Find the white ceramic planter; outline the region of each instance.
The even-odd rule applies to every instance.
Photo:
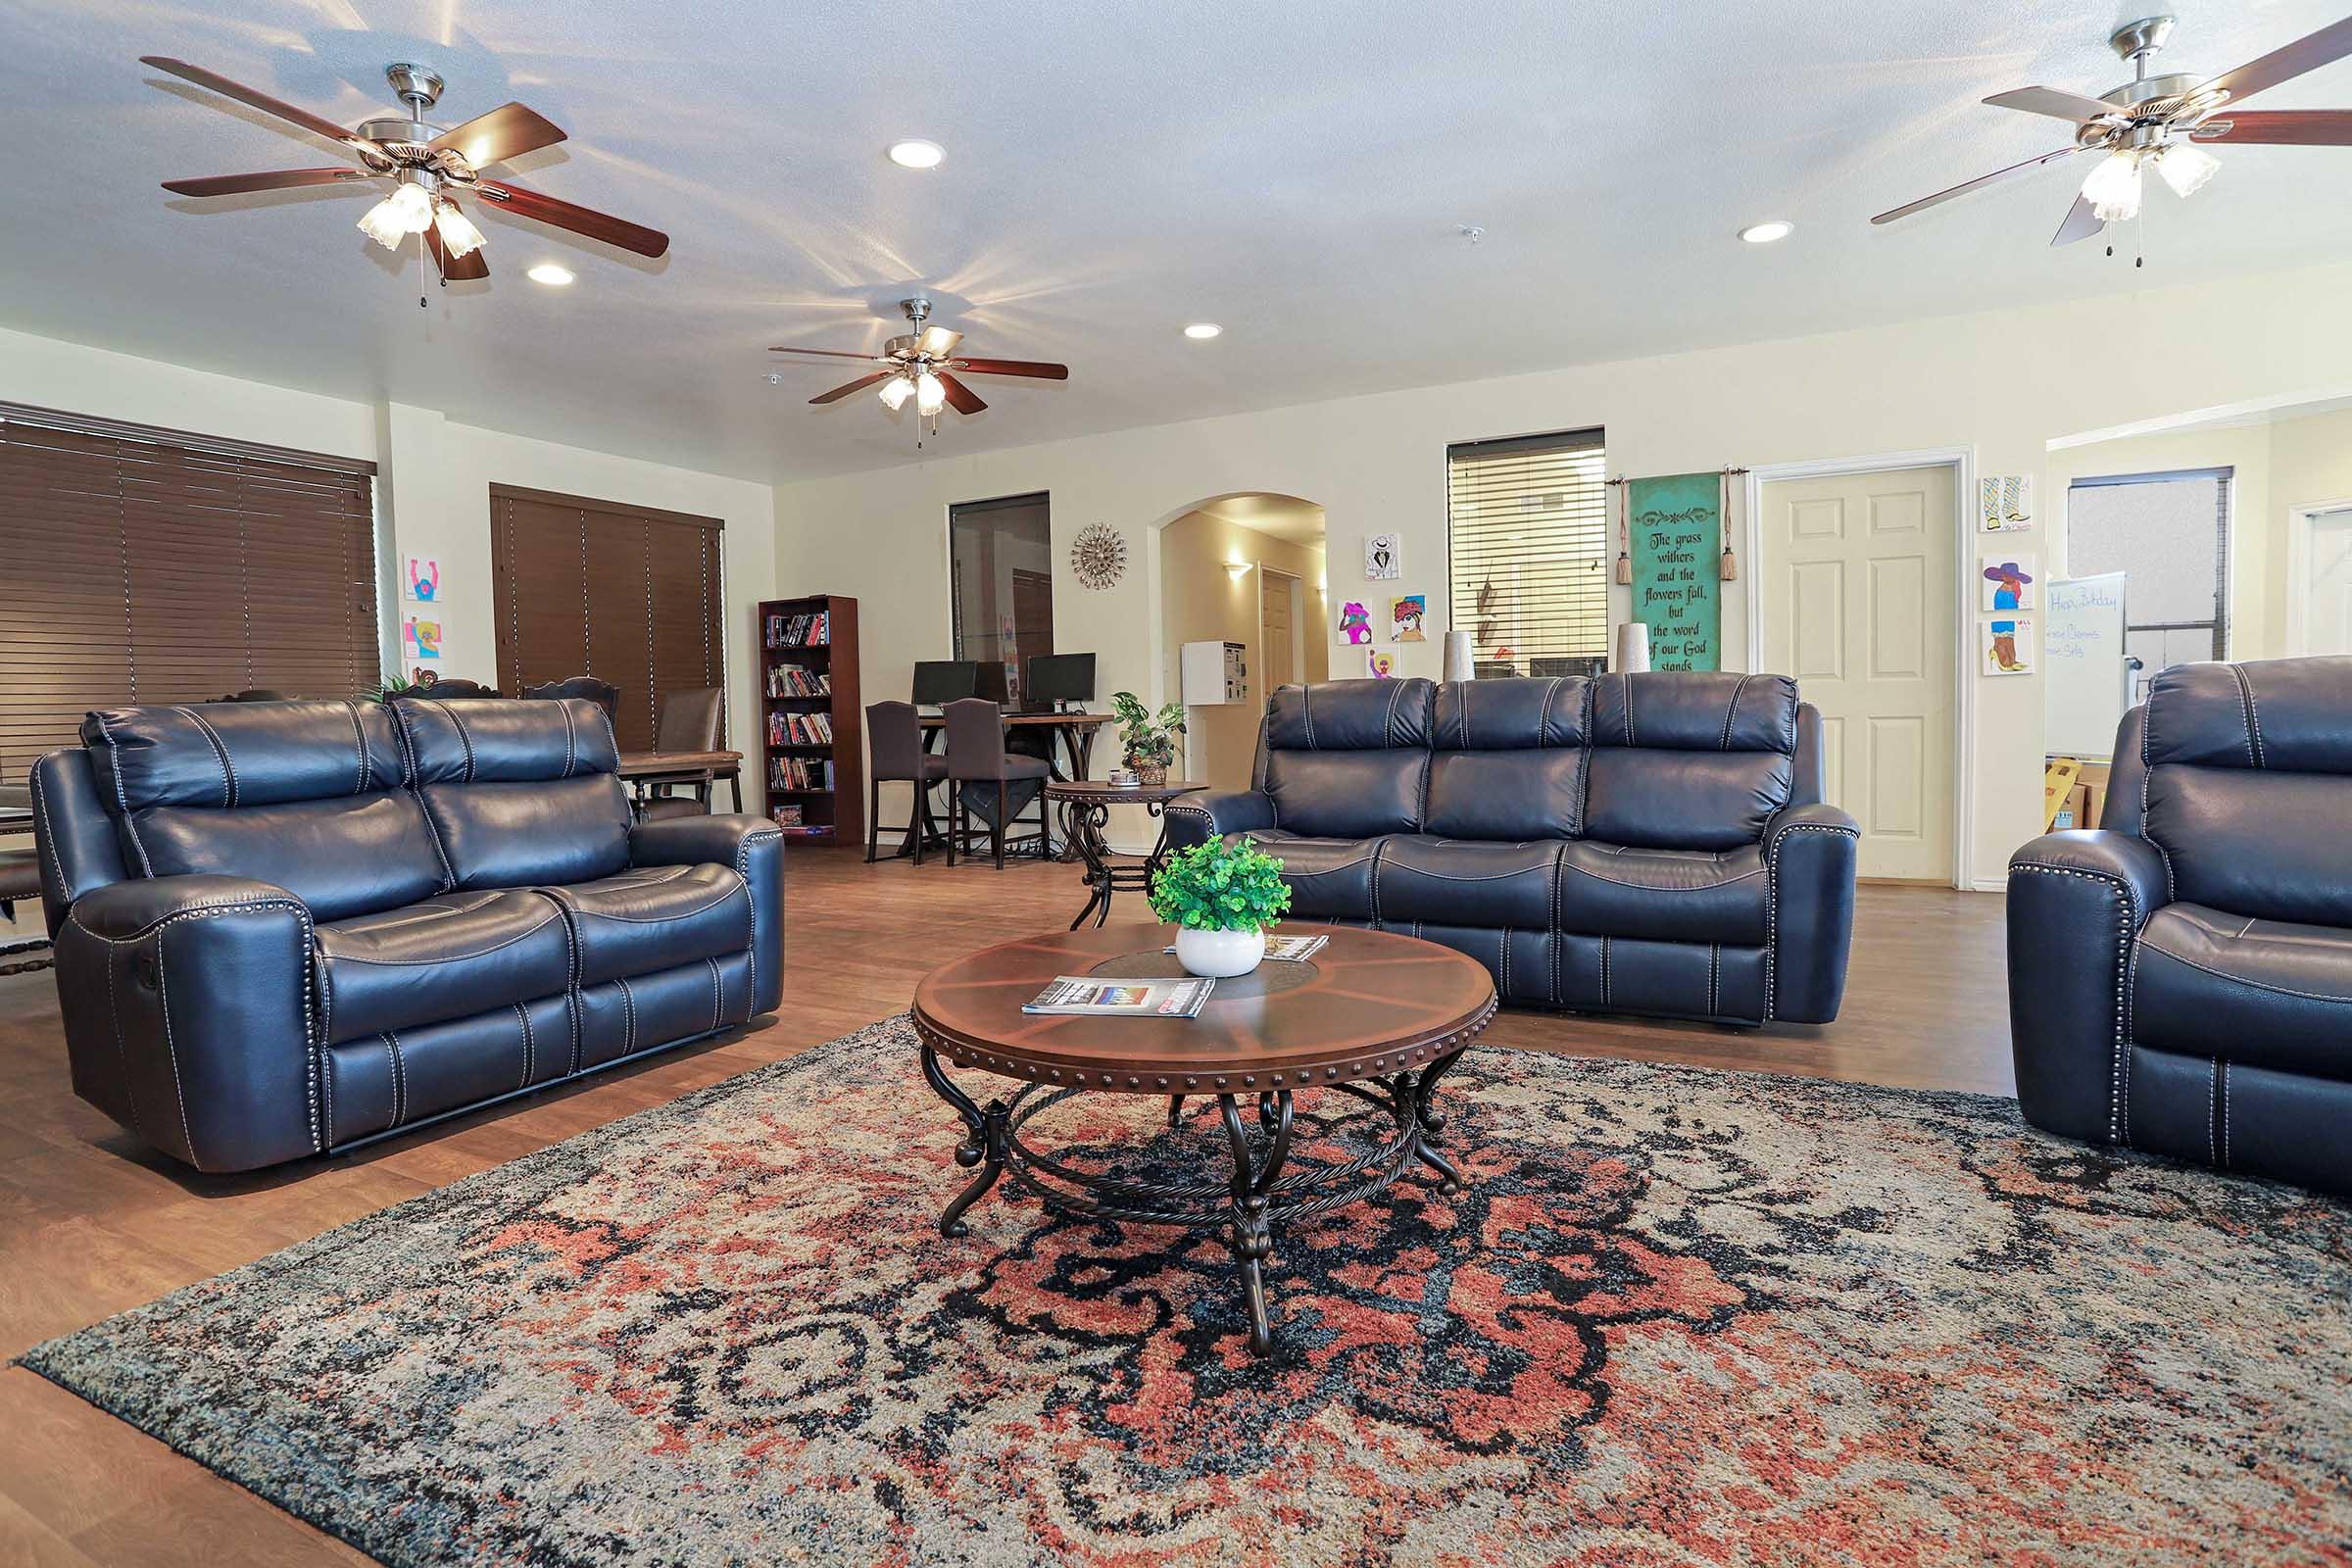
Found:
[[[1176,954],[1182,966],[1193,975],[1227,979],[1251,972],[1263,958],[1266,941],[1262,930],[1234,931],[1180,928],[1175,938]]]

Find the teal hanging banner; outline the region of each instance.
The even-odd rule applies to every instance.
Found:
[[[1721,475],[1711,472],[1629,480],[1628,495],[1633,618],[1648,626],[1651,667],[1659,671],[1713,671],[1720,667],[1720,571],[1717,554],[1722,541]]]

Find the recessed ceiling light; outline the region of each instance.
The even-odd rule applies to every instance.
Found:
[[[1750,244],[1769,244],[1786,238],[1793,231],[1794,223],[1785,220],[1771,220],[1747,226],[1739,231],[1739,238]]]
[[[1211,322],[1195,322],[1183,327],[1185,337],[1196,340],[1207,340],[1221,336],[1222,328],[1219,324]]]
[[[921,138],[899,141],[888,148],[888,156],[893,163],[907,169],[926,170],[938,167],[944,159],[944,149],[936,143]]]
[[[574,281],[574,273],[563,266],[552,263],[542,263],[529,267],[525,276],[536,282],[550,286],[565,286]]]

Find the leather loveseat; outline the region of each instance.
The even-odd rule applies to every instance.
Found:
[[[238,1171],[336,1150],[717,1031],[776,1006],[781,991],[781,834],[757,816],[704,816],[632,824],[609,718],[588,700],[314,701],[132,708],[90,713],[80,746],[42,757],[31,775],[44,896],[75,1092],[159,1149],[205,1171]]]
[[[2120,725],[2100,829],[2047,834],[2015,853],[2008,881],[2008,967],[2013,1045],[2021,1109],[2028,1120],[2055,1134],[2352,1194],[2352,657],[2168,667]]]
[[[1252,790],[1193,796],[1167,807],[1168,838],[1179,848],[1219,836],[1251,838],[1283,862],[1296,919],[1400,931],[1449,945],[1487,964],[1505,1003],[1750,1023],[1833,1020],[1841,999],[1852,918],[1857,824],[1822,800],[1819,719],[1786,676],[1656,673],[1544,679],[1345,681],[1278,689],[1261,725]]]

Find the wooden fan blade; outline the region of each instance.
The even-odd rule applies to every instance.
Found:
[[[960,414],[973,415],[985,409],[988,405],[965,384],[949,371],[942,369],[934,372],[943,387],[948,405]]]
[[[885,357],[872,354],[792,347],[771,347],[768,352],[773,352],[810,356],[844,358],[878,363],[882,363]]]
[[[2065,246],[2095,235],[2103,229],[2105,223],[2097,218],[2092,203],[2079,194],[2051,242],[2053,247]]]
[[[423,240],[444,279],[452,282],[484,279],[490,274],[483,249],[479,248],[462,257],[449,254],[436,228],[428,226],[422,233]]]
[[[2082,150],[2076,146],[2070,146],[2002,169],[1874,217],[1871,220],[1873,224],[1884,224],[1911,215],[1984,186],[2070,156]]]
[[[1987,105],[2052,117],[2081,124],[2104,117],[2121,117],[2124,112],[2104,101],[2080,94],[2044,86],[2031,86],[1987,97],[1982,101]]]
[[[1069,374],[1068,368],[1060,364],[989,359],[959,359],[953,361],[953,368],[972,373],[1001,374],[1058,380],[1066,380]]]
[[[429,145],[433,152],[454,151],[462,156],[475,170],[566,140],[566,133],[543,117],[517,102],[511,102],[436,136]]]
[[[919,351],[936,359],[946,359],[952,355],[962,334],[943,327],[931,326],[925,328],[920,335],[917,346]]]
[[[670,240],[666,234],[516,185],[510,180],[481,181],[473,188],[495,205],[521,216],[593,238],[652,259],[665,254]]]
[[[183,196],[208,197],[315,186],[343,182],[367,182],[370,177],[365,171],[349,168],[290,170],[168,181],[163,182],[163,188]]]
[[[2191,132],[2194,140],[2253,144],[2297,145],[2352,145],[2352,109],[2296,111],[2225,113]]]
[[[141,63],[208,88],[340,144],[357,148],[369,145],[365,139],[323,118],[211,72],[171,57],[151,56],[141,57]]]
[[[874,373],[836,387],[808,401],[814,405],[827,404],[848,396],[889,378],[897,372],[893,369]]]
[[[2202,84],[2195,93],[2226,92],[2230,103],[2240,102],[2260,91],[2295,77],[2352,53],[2352,17],[2348,17]]]

